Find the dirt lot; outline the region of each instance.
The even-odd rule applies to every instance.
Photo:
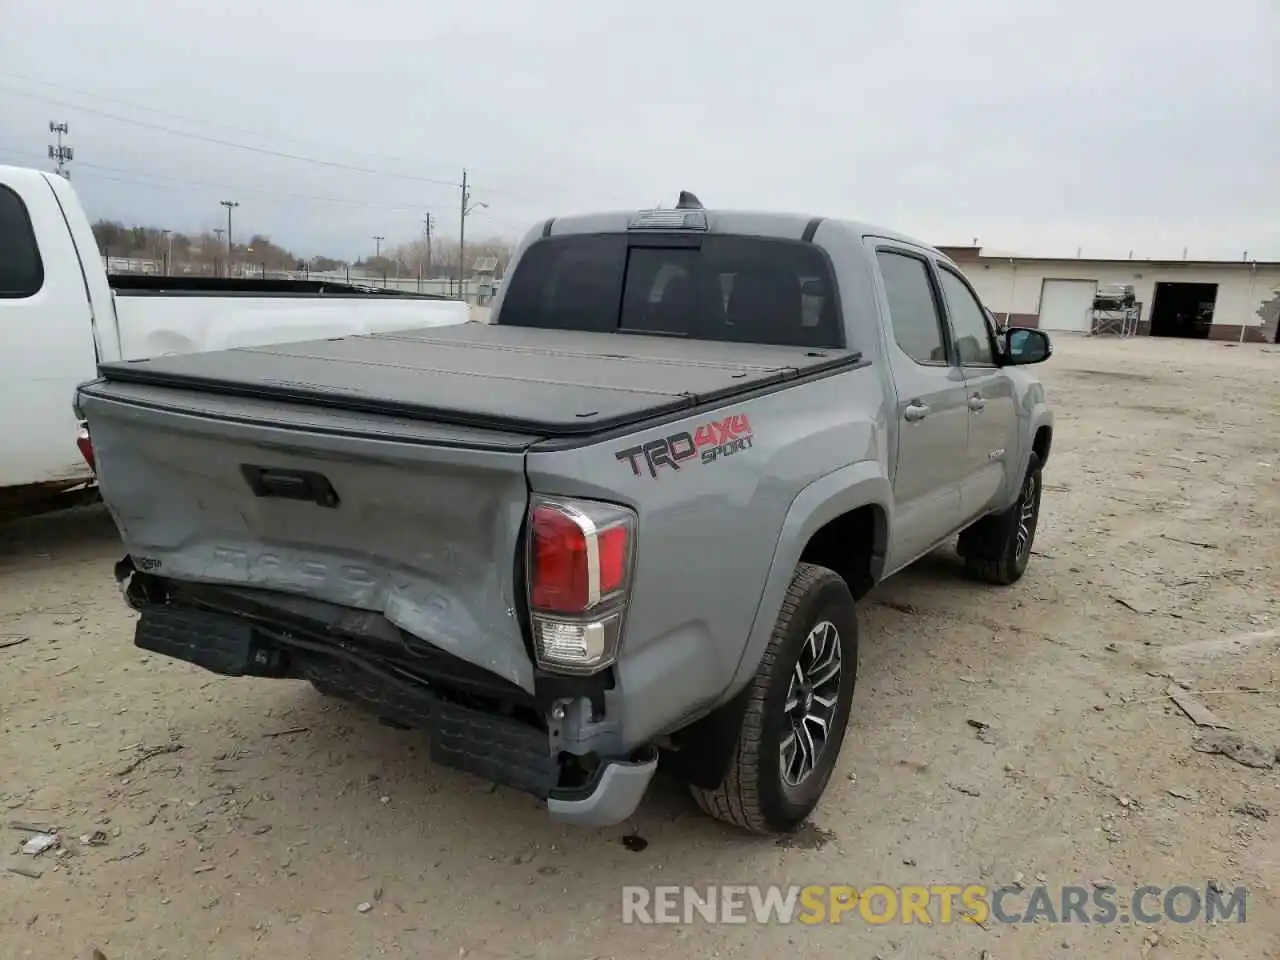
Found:
[[[96,945],[109,960],[161,957],[554,957],[558,960],[655,955],[768,958],[793,948],[814,956],[905,958],[1169,957],[1280,957],[1280,766],[1265,767],[1280,738],[1280,362],[1276,349],[1162,341],[1100,342],[1064,338],[1043,372],[1059,417],[1036,554],[1027,577],[1013,589],[991,589],[962,580],[954,554],[943,550],[879,590],[864,604],[861,675],[849,739],[815,825],[785,843],[749,838],[702,817],[675,784],[659,782],[631,825],[596,832],[552,825],[534,800],[428,764],[423,737],[389,729],[298,684],[223,679],[137,652],[110,571],[119,549],[101,511],[78,511],[0,526],[0,637],[31,639],[0,650],[0,818],[60,825],[66,853],[12,854],[29,835],[0,822],[0,926],[4,957],[76,958]],[[869,925],[854,915],[839,926],[621,926],[621,885],[690,883],[1091,884],[1107,879],[1126,894],[1142,884],[1247,887],[1247,923]],[[1181,680],[1237,734],[1266,748],[1258,768],[1192,749],[1197,728],[1165,694],[1172,680]],[[146,749],[181,745],[125,771]],[[12,863],[43,872],[38,878],[1,871]],[[105,842],[90,847],[78,838],[97,829]]]

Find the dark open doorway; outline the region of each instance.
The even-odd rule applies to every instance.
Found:
[[[1193,338],[1207,338],[1212,323],[1218,288],[1217,284],[1207,283],[1157,282],[1155,287],[1151,316],[1150,334],[1154,336]]]

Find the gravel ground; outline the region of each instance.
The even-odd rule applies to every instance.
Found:
[[[812,825],[782,843],[745,836],[701,816],[677,785],[659,780],[632,824],[599,832],[554,826],[533,799],[430,765],[422,736],[389,729],[296,683],[223,679],[137,651],[110,572],[119,552],[109,519],[99,510],[79,510],[0,525],[0,927],[5,957],[179,958],[554,957],[560,960],[654,955],[767,958],[788,950],[862,958],[1256,958],[1280,956],[1280,767],[1270,759],[1280,741],[1280,352],[1271,348],[1147,340],[1120,343],[1064,338],[1043,373],[1059,417],[1036,555],[1022,583],[1005,590],[965,582],[952,551],[940,551],[879,589],[863,604],[861,679],[840,767]],[[1091,886],[1096,880],[1128,892],[1141,885],[1248,888],[1246,923],[872,925],[853,913],[840,925],[621,925],[622,884],[797,883]],[[1258,753],[1255,767],[1192,748],[1200,731],[1165,692],[1177,680]],[[34,858],[16,852],[29,835],[9,821],[60,826],[61,847]]]

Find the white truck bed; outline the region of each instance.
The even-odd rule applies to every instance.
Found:
[[[419,295],[375,292],[314,283],[133,278],[108,279],[89,222],[69,182],[39,170],[0,166],[0,410],[0,501],[64,489],[92,481],[94,475],[76,448],[77,422],[72,405],[76,386],[96,376],[98,363],[456,324],[470,319],[467,303]]]

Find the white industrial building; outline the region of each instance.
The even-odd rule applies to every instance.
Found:
[[[1276,317],[1280,310],[1280,261],[1181,261],[1125,259],[1051,258],[991,254],[976,246],[939,248],[958,263],[995,317],[1010,323],[1059,331],[1193,337],[1246,342],[1277,342]],[[1125,298],[1123,304],[1115,302],[1118,293]]]

